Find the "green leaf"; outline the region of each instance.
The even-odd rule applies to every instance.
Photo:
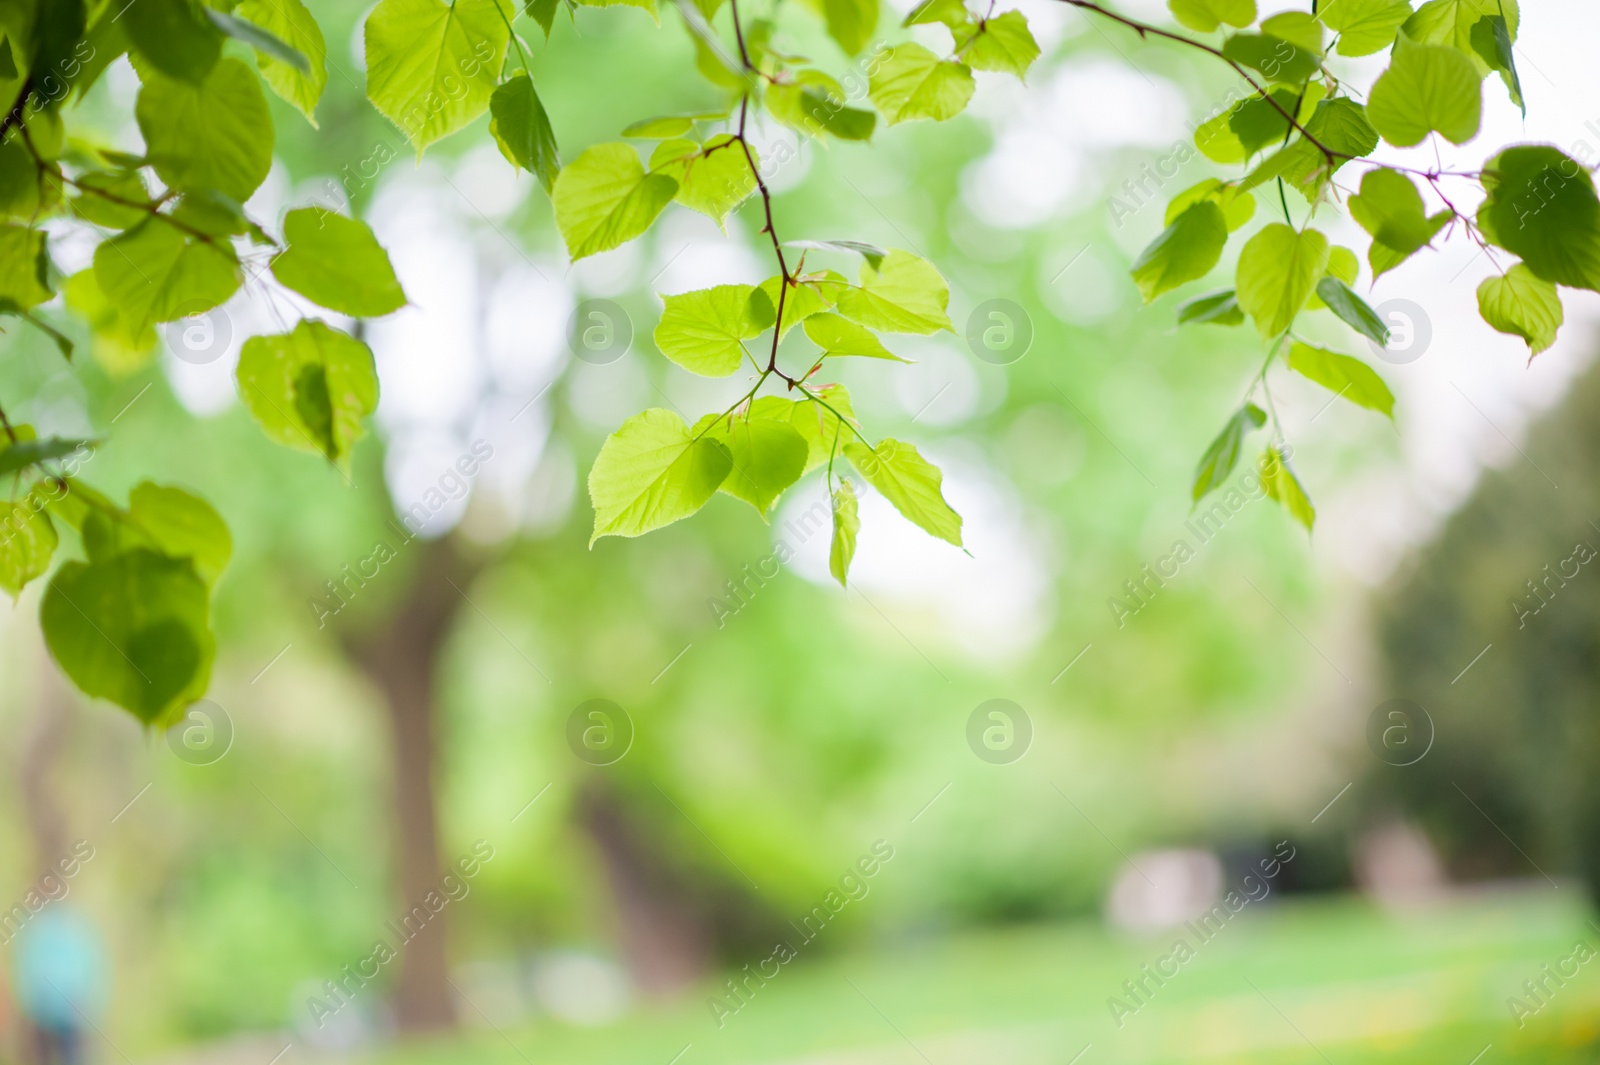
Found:
[[[662,140],[683,137],[693,129],[696,120],[691,116],[668,116],[642,120],[631,124],[623,129],[621,135],[629,138],[649,140]]]
[[[154,209],[147,187],[139,170],[115,172],[92,171],[79,175],[75,180],[79,193],[70,200],[74,214],[93,224],[112,229],[126,229],[139,223]],[[126,203],[113,202],[108,195]],[[144,207],[126,205],[138,204]]]
[[[1247,157],[1266,147],[1284,142],[1290,129],[1288,116],[1296,114],[1299,94],[1296,89],[1281,87],[1270,91],[1268,96],[1254,96],[1239,103],[1229,112],[1228,127],[1243,146]]]
[[[844,385],[830,384],[809,389],[811,396],[797,401],[778,396],[764,396],[753,400],[749,411],[750,417],[764,417],[787,421],[794,426],[808,445],[805,473],[824,464],[834,455],[837,449],[856,436],[850,427],[857,425],[850,397]]]
[[[1246,318],[1239,305],[1234,290],[1230,289],[1197,298],[1178,307],[1177,324],[1215,324],[1229,326],[1241,324]]]
[[[720,485],[720,490],[752,505],[765,521],[778,497],[800,477],[805,469],[808,453],[807,442],[790,421],[755,416],[753,410],[749,416],[729,419],[710,414],[694,427],[694,432],[722,442],[728,450],[732,467]]]
[[[1223,44],[1222,51],[1226,59],[1258,71],[1270,81],[1301,86],[1320,69],[1321,55],[1278,37],[1253,33],[1241,33],[1229,37]]]
[[[1513,43],[1505,19],[1498,15],[1481,19],[1472,27],[1471,36],[1475,54],[1500,75],[1513,101],[1526,117],[1526,107],[1516,66]]]
[[[1332,0],[1318,10],[1324,24],[1340,35],[1335,50],[1342,56],[1357,57],[1378,53],[1392,46],[1400,27],[1413,15],[1409,0]]]
[[[1288,360],[1289,368],[1355,404],[1376,411],[1392,418],[1394,397],[1384,382],[1369,366],[1355,358],[1295,341],[1291,347]]]
[[[796,81],[770,85],[765,92],[765,102],[768,110],[777,120],[806,135],[817,136],[825,133],[843,140],[862,141],[869,139],[875,129],[877,116],[872,112],[846,106],[847,97],[837,81],[817,70],[801,70],[795,74]]]
[[[879,16],[880,0],[822,0],[822,4],[828,33],[848,55],[857,55],[871,39],[876,28]]]
[[[63,670],[84,693],[122,705],[146,724],[163,726],[206,691],[216,645],[209,626],[209,591],[189,560],[172,558],[146,549],[136,549],[93,563],[66,562],[51,580],[41,605],[41,623],[49,651]]]
[[[244,62],[227,56],[216,63],[199,85],[151,72],[144,77],[135,109],[149,162],[167,185],[186,190],[213,189],[242,203],[247,200],[267,176],[272,160],[273,126],[258,76]]]
[[[190,0],[133,0],[116,20],[125,29],[129,42],[154,69],[169,77],[196,83],[203,81],[216,64],[221,54],[223,37],[216,27],[202,15],[206,9]]]
[[[870,328],[891,332],[927,335],[942,330],[954,330],[946,313],[949,297],[948,285],[936,269],[924,259],[895,248],[883,260],[879,268],[864,262],[860,275],[861,287],[848,287],[839,294],[837,305],[840,314]]]
[[[775,312],[765,292],[748,285],[731,284],[664,297],[665,309],[654,334],[655,344],[669,359],[691,372],[707,377],[722,377],[734,373],[745,359],[743,341],[756,337],[773,325]]]
[[[1263,486],[1268,496],[1282,505],[1294,519],[1302,524],[1308,532],[1312,530],[1315,519],[1315,509],[1283,452],[1275,445],[1270,445],[1258,459],[1258,471]]]
[[[1480,312],[1484,320],[1497,331],[1523,338],[1529,345],[1531,354],[1537,354],[1551,347],[1564,320],[1564,312],[1556,285],[1537,276],[1522,263],[1514,264],[1503,277],[1491,277],[1482,282],[1477,291]]]
[[[557,223],[573,261],[616,247],[643,234],[678,191],[678,182],[667,175],[647,173],[634,149],[623,143],[609,143],[589,147],[557,176],[552,195]]]
[[[118,306],[106,297],[99,284],[95,270],[91,267],[69,277],[62,289],[66,305],[87,322],[93,334],[91,348],[94,359],[114,377],[126,376],[147,364],[157,340],[153,327],[148,324],[137,330],[125,319]]]
[[[1478,224],[1491,242],[1518,255],[1536,276],[1557,284],[1600,291],[1600,204],[1589,170],[1554,147],[1517,146],[1504,151],[1484,165],[1483,182],[1488,195],[1478,213]]]
[[[304,68],[270,50],[258,48],[257,59],[262,76],[274,93],[303,113],[309,122],[316,128],[315,109],[327,83],[326,44],[320,28],[302,0],[242,0],[234,14],[255,24],[290,45],[305,61]]]
[[[878,58],[878,63],[869,80],[869,97],[890,125],[917,119],[948,120],[964,110],[975,88],[971,72],[964,64],[939,59],[934,53],[916,43],[905,43],[886,50]]]
[[[84,440],[53,437],[21,439],[0,449],[0,475],[11,474],[41,463],[69,455],[90,442]]]
[[[785,243],[789,246],[806,249],[851,252],[858,254],[874,269],[878,269],[888,252],[880,247],[862,242],[850,240],[793,240]]]
[[[844,446],[846,456],[863,477],[904,516],[932,535],[958,547],[962,546],[961,517],[949,507],[942,494],[942,472],[921,457],[914,446],[888,437],[869,449],[863,442],[854,441]]]
[[[115,307],[129,337],[136,338],[154,324],[197,314],[225,303],[241,285],[238,263],[232,249],[182,232],[160,219],[150,218],[133,229],[101,243],[94,254],[94,276],[103,296]]]
[[[1467,56],[1450,47],[1410,43],[1402,38],[1393,51],[1390,68],[1375,81],[1370,94],[1367,115],[1375,129],[1391,144],[1404,148],[1420,144],[1431,132],[1438,132],[1453,143],[1461,145],[1477,134],[1481,123],[1482,99],[1480,79]]]
[[[679,202],[713,219],[721,226],[730,212],[757,190],[757,180],[751,165],[755,152],[747,159],[737,139],[729,134],[717,134],[701,145],[689,140],[664,140],[652,155],[650,172],[665,174],[680,183],[674,198]]]
[[[46,572],[58,544],[58,536],[54,526],[40,502],[31,494],[17,501],[0,501],[0,588],[15,601],[24,586]]]
[[[1031,64],[1040,56],[1040,49],[1028,26],[1027,20],[1021,12],[1013,10],[983,21],[964,41],[957,37],[957,53],[971,69],[1009,73],[1023,80]]]
[[[381,0],[364,23],[368,96],[379,112],[397,126],[416,147],[419,155],[430,144],[472,122],[487,109],[502,68],[510,34],[509,22],[514,12],[506,0]]]
[[[1402,27],[1405,36],[1417,42],[1451,47],[1459,51],[1473,63],[1481,80],[1491,69],[1474,47],[1472,33],[1477,24],[1485,18],[1504,15],[1509,39],[1515,42],[1520,15],[1517,0],[1431,0],[1419,8]]]
[[[1368,258],[1377,277],[1399,265],[1421,248],[1427,245],[1453,216],[1448,210],[1430,218],[1425,215],[1423,200],[1412,180],[1401,173],[1384,168],[1371,170],[1363,177],[1360,194],[1349,199],[1350,214],[1374,239]]]
[[[1246,403],[1233,414],[1222,430],[1206,449],[1198,465],[1191,492],[1192,500],[1197,503],[1212,491],[1224,484],[1237,464],[1244,438],[1250,431],[1263,425],[1266,419],[1265,412],[1252,403]]]
[[[557,10],[560,6],[560,0],[527,0],[525,9],[527,14],[535,20],[543,30],[547,41],[552,31],[553,24]]]
[[[379,385],[372,354],[365,344],[316,320],[302,320],[290,334],[254,336],[244,343],[236,373],[241,399],[268,437],[280,445],[321,454],[340,467],[346,467],[355,442],[365,433],[364,420],[377,408]]]
[[[191,560],[198,575],[209,585],[214,585],[231,559],[233,545],[231,535],[225,523],[213,507],[203,499],[177,487],[159,485],[146,481],[136,486],[130,494],[127,521],[139,529],[160,552],[170,557]]]
[[[1163,293],[1207,274],[1219,261],[1228,237],[1228,229],[1224,212],[1215,202],[1203,200],[1189,207],[1143,251],[1132,267],[1132,275],[1145,301],[1150,302]]]
[[[596,520],[590,544],[606,535],[638,536],[690,516],[704,506],[728,476],[733,464],[727,445],[705,434],[695,439],[678,415],[662,409],[649,409],[627,420],[603,445],[589,474],[588,485]]]
[[[781,275],[775,275],[758,286],[775,310],[779,307],[781,298],[782,319],[780,334],[786,336],[795,326],[811,316],[834,307],[838,296],[848,285],[841,275],[828,271],[829,279],[824,281],[790,281],[786,286]]]
[[[17,225],[0,225],[0,301],[5,301],[23,311],[49,300],[53,294],[47,284],[47,269],[46,232]]]
[[[922,0],[906,17],[902,23],[903,28],[921,24],[943,23],[954,31],[970,25],[974,19],[960,0]]]
[[[1322,278],[1318,283],[1316,291],[1326,306],[1348,325],[1380,346],[1387,346],[1389,339],[1389,329],[1382,319],[1346,282],[1335,276],[1330,275]]]
[[[395,275],[388,256],[366,223],[317,207],[293,209],[285,216],[284,231],[287,248],[270,263],[273,274],[282,285],[329,309],[357,318],[380,317],[406,306],[407,298]]]
[[[858,499],[852,481],[843,477],[832,495],[833,526],[829,562],[830,574],[843,586],[847,586],[847,575],[855,553],[860,524]]]
[[[1173,197],[1167,207],[1163,224],[1169,226],[1190,207],[1197,203],[1208,200],[1215,203],[1223,210],[1229,232],[1237,231],[1250,221],[1256,210],[1256,200],[1237,185],[1221,183],[1218,179],[1209,178]]]
[[[1179,23],[1190,29],[1204,33],[1214,32],[1224,23],[1239,28],[1251,25],[1257,17],[1256,0],[1168,0],[1168,6]]]
[[[310,73],[311,67],[308,57],[272,32],[234,15],[207,7],[202,9],[205,17],[223,34],[240,41],[259,52],[269,55],[303,73]]]
[[[1306,303],[1324,272],[1329,258],[1329,245],[1326,237],[1316,230],[1298,232],[1288,225],[1277,223],[1262,229],[1245,246],[1240,256],[1237,273],[1237,296],[1241,308],[1254,319],[1263,338],[1270,340],[1285,333]]]
[[[822,349],[827,356],[858,356],[904,362],[908,361],[890,352],[871,331],[836,314],[820,313],[804,320],[804,329],[807,336]]]
[[[528,75],[520,72],[495,89],[490,100],[490,131],[508,162],[536,175],[548,193],[552,191],[560,166],[556,140],[547,114]]]

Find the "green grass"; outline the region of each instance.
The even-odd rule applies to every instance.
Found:
[[[668,1008],[641,1010],[607,1028],[583,1029],[549,1022],[387,1051],[382,1065],[442,1065],[467,1060],[479,1065],[667,1065],[687,1045],[680,1065],[807,1061],[823,1065],[989,1065],[1069,1065],[1081,1051],[1080,1065],[1213,1062],[1235,1065],[1469,1065],[1488,1046],[1479,1065],[1513,1061],[1560,1063],[1593,1061],[1600,1028],[1600,956],[1588,962],[1519,1030],[1505,1001],[1546,965],[1568,956],[1578,939],[1600,947],[1600,936],[1575,888],[1545,889],[1460,900],[1411,914],[1385,913],[1355,898],[1250,907],[1204,944],[1183,932],[1196,953],[1118,1029],[1106,1000],[1172,947],[1172,934],[1145,941],[1118,936],[1092,924],[1017,928],[928,943],[889,944],[858,955],[814,959],[802,953],[718,1028],[702,993]]]

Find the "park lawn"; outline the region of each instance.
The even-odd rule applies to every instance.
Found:
[[[1578,940],[1600,948],[1600,935],[1578,887],[1541,888],[1478,894],[1412,913],[1384,913],[1363,900],[1345,897],[1249,907],[1204,943],[1183,931],[1195,954],[1148,997],[1145,1004],[1116,1024],[1107,1000],[1114,995],[1135,1006],[1121,986],[1172,949],[1173,933],[1143,940],[1112,934],[1095,923],[1015,928],[928,942],[887,943],[857,954],[799,959],[787,965],[719,1028],[703,993],[671,1007],[637,1011],[611,1026],[585,1029],[548,1021],[387,1050],[372,1065],[720,1065],[812,1062],[821,1065],[1071,1065],[1147,1065],[1210,1061],[1232,1065],[1455,1065],[1594,1061],[1600,1028],[1600,957],[1586,964],[1519,1028],[1506,1003],[1524,984],[1571,954]]]

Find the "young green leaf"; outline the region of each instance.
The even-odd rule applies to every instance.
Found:
[[[825,464],[836,451],[857,437],[851,427],[857,425],[850,396],[843,385],[831,384],[809,389],[811,397],[795,401],[777,396],[761,396],[751,404],[750,413],[752,417],[768,417],[789,421],[807,442],[808,452],[804,473]]]
[[[499,77],[510,35],[509,23],[514,12],[508,0],[382,0],[364,22],[368,96],[378,111],[396,125],[416,147],[419,155],[430,144],[470,123],[486,110]]]
[[[207,311],[227,301],[241,285],[238,263],[232,249],[219,243],[203,241],[153,217],[130,230],[102,243],[94,253],[94,277],[102,294],[116,310],[127,336],[138,338],[152,325]]]
[[[274,33],[238,16],[204,6],[202,13],[221,33],[304,73],[309,73],[311,69],[310,61],[306,55]]]
[[[1229,326],[1241,324],[1246,318],[1239,305],[1234,290],[1230,289],[1191,300],[1178,308],[1177,324],[1215,324]]]
[[[873,112],[846,106],[846,96],[839,82],[820,71],[808,69],[795,72],[795,81],[770,85],[765,92],[765,101],[768,111],[779,121],[808,136],[819,136],[825,133],[843,140],[862,141],[869,139],[875,129],[877,116]]]
[[[25,310],[51,299],[52,293],[48,286],[46,235],[44,231],[17,225],[0,225],[0,300],[20,310]]]
[[[862,242],[849,240],[793,240],[785,242],[788,246],[806,249],[851,252],[858,254],[874,269],[878,269],[888,252],[880,247]]]
[[[731,420],[710,414],[694,427],[694,432],[722,442],[728,448],[731,468],[719,490],[752,505],[765,521],[778,497],[803,474],[808,456],[807,442],[790,421],[756,416],[752,413],[744,417],[734,416]]]
[[[1022,80],[1030,66],[1040,56],[1040,49],[1028,26],[1025,16],[1019,11],[1013,10],[982,21],[964,41],[956,37],[957,52],[969,67],[979,70],[1009,73]]]
[[[869,97],[890,125],[917,119],[948,120],[964,110],[973,93],[975,84],[970,70],[964,64],[939,59],[934,53],[916,43],[905,43],[889,49],[877,57],[878,63],[869,80]]]
[[[1500,16],[1506,21],[1508,38],[1514,43],[1517,35],[1520,14],[1517,0],[1428,0],[1401,26],[1405,36],[1416,42],[1450,47],[1462,52],[1474,65],[1480,78],[1489,73],[1491,68],[1477,52],[1472,41],[1473,30],[1483,19]]]
[[[648,140],[661,140],[684,137],[693,129],[695,122],[694,116],[684,116],[660,117],[642,120],[631,124],[623,129],[621,135],[630,138]]]
[[[722,377],[734,373],[745,359],[743,341],[752,339],[773,326],[775,310],[765,293],[748,285],[732,284],[663,297],[665,309],[654,334],[655,343],[664,355],[687,370],[703,376]]]
[[[46,572],[58,544],[58,535],[48,515],[32,495],[13,501],[0,501],[0,588],[15,601],[25,585]]]
[[[974,20],[961,0],[922,0],[908,14],[902,22],[902,26],[908,28],[912,25],[942,23],[954,31],[967,26]]]
[[[606,440],[590,471],[588,485],[596,520],[590,543],[609,535],[635,537],[690,516],[704,506],[723,483],[733,466],[728,446],[708,435],[694,437],[678,415],[663,409],[649,409],[629,419]]]
[[[408,302],[387,255],[366,223],[316,207],[294,209],[285,216],[284,234],[288,247],[272,260],[271,269],[278,282],[324,307],[358,318],[379,317],[400,309]]]
[[[1370,94],[1367,112],[1371,124],[1388,142],[1401,148],[1418,145],[1432,132],[1438,132],[1453,143],[1463,144],[1477,134],[1481,123],[1482,101],[1480,78],[1467,56],[1454,48],[1412,43],[1402,38],[1393,51],[1390,68],[1375,81]]]
[[[242,61],[227,56],[216,63],[202,82],[197,84],[151,72],[144,78],[134,109],[150,163],[166,185],[185,190],[215,190],[243,203],[262,184],[271,166],[273,138],[271,117],[257,75]]]
[[[1300,86],[1321,68],[1321,52],[1308,50],[1282,38],[1262,33],[1240,33],[1229,37],[1221,47],[1225,58],[1232,62],[1254,69],[1273,82]]]
[[[87,445],[89,441],[51,436],[44,438],[20,439],[16,442],[0,448],[0,475],[9,475],[41,463],[64,457]]]
[[[198,575],[209,585],[214,585],[232,557],[232,537],[224,521],[208,502],[180,488],[159,485],[146,481],[136,486],[130,494],[126,520],[148,538],[150,545],[168,557],[191,560]]]
[[[1387,386],[1370,367],[1355,358],[1296,342],[1291,346],[1288,362],[1289,368],[1355,404],[1376,411],[1392,418],[1394,398]]]
[[[1235,184],[1225,184],[1214,178],[1209,178],[1175,196],[1167,205],[1163,225],[1170,226],[1190,207],[1199,202],[1209,200],[1221,207],[1230,233],[1238,230],[1250,221],[1256,210],[1255,198]]]
[[[823,0],[822,4],[828,33],[848,55],[857,55],[871,39],[876,28],[879,16],[880,0]]]
[[[675,200],[711,218],[722,226],[728,213],[756,191],[757,184],[751,161],[758,162],[752,149],[751,159],[747,159],[738,141],[731,134],[716,134],[702,145],[690,140],[667,140],[659,144],[651,159],[650,171],[668,176],[679,182]]]
[[[92,333],[91,353],[96,361],[113,377],[125,376],[143,367],[148,361],[157,339],[153,327],[147,325],[136,332],[123,317],[118,307],[104,295],[92,267],[70,276],[62,288],[66,305],[87,323]]]
[[[806,335],[821,348],[826,356],[858,356],[904,362],[908,361],[889,351],[877,336],[865,327],[832,313],[820,313],[806,319],[803,324]]]
[[[1498,15],[1481,19],[1472,27],[1471,36],[1474,53],[1493,70],[1499,73],[1513,101],[1526,117],[1526,106],[1516,65],[1514,49],[1505,17]]]
[[[51,580],[41,605],[40,621],[51,656],[84,693],[124,706],[145,724],[163,727],[206,690],[216,645],[209,623],[209,591],[189,560],[172,558],[141,547],[88,563],[67,561]]]
[[[1478,224],[1490,241],[1518,255],[1536,276],[1557,284],[1600,291],[1600,203],[1588,168],[1553,147],[1520,145],[1506,150],[1486,163],[1482,180],[1488,196],[1478,211]]]
[[[843,586],[847,586],[847,575],[854,556],[860,525],[858,499],[852,482],[847,478],[841,478],[839,486],[832,494],[833,527],[829,562],[830,574]]]
[[[1258,459],[1258,472],[1267,496],[1275,500],[1287,510],[1293,518],[1304,526],[1309,533],[1312,529],[1315,521],[1315,509],[1283,452],[1275,445],[1270,445]]]
[[[1133,265],[1131,273],[1145,301],[1150,302],[1163,293],[1207,274],[1220,260],[1229,232],[1223,210],[1214,201],[1202,200],[1189,207],[1144,250]]]
[[[1316,292],[1328,309],[1348,325],[1380,346],[1386,346],[1389,341],[1389,330],[1381,317],[1341,278],[1330,273],[1318,282]]]
[[[616,247],[643,234],[678,191],[678,182],[667,175],[646,172],[634,148],[620,142],[591,146],[558,174],[552,195],[557,223],[573,261]]]
[[[1368,256],[1376,277],[1399,265],[1421,248],[1427,245],[1453,216],[1449,211],[1442,212],[1430,218],[1425,215],[1423,201],[1415,186],[1407,176],[1386,168],[1370,170],[1363,178],[1360,194],[1349,199],[1350,214],[1374,239]]]
[[[1324,28],[1322,21],[1314,15],[1303,11],[1285,11],[1262,20],[1260,28],[1264,35],[1287,42],[1305,52],[1321,56],[1324,50],[1323,44]]]
[[[1319,14],[1325,24],[1340,36],[1335,49],[1342,56],[1359,57],[1383,51],[1392,45],[1400,28],[1412,14],[1410,0],[1334,0],[1321,6]]]
[[[859,287],[847,287],[839,294],[837,305],[840,314],[870,328],[891,332],[929,335],[942,329],[954,331],[946,312],[949,298],[948,285],[936,269],[924,259],[903,250],[893,249],[876,269],[869,262],[862,265]]]
[[[790,281],[786,285],[781,275],[775,275],[758,286],[775,309],[779,307],[781,298],[782,321],[779,333],[785,336],[797,325],[811,316],[833,308],[842,292],[849,286],[841,275],[828,270],[823,281]]]
[[[1224,23],[1237,28],[1242,28],[1251,25],[1257,17],[1256,0],[1168,0],[1168,6],[1179,23],[1190,29],[1204,33],[1214,32]]]
[[[548,194],[552,191],[560,166],[557,144],[548,116],[538,96],[531,78],[525,73],[518,73],[495,89],[490,98],[490,131],[508,162],[536,175]]]
[[[1286,332],[1311,295],[1318,280],[1324,274],[1329,257],[1329,245],[1326,237],[1316,230],[1298,232],[1288,225],[1277,223],[1260,230],[1245,246],[1240,255],[1237,272],[1237,296],[1240,307],[1255,320],[1263,338],[1270,340]]]
[[[151,68],[169,77],[199,83],[211,72],[221,54],[224,36],[203,14],[207,9],[188,0],[132,0],[115,20],[126,33],[126,39]]]
[[[338,466],[346,467],[354,444],[365,432],[364,420],[377,408],[379,386],[372,354],[365,344],[316,320],[302,320],[290,334],[255,336],[244,343],[236,372],[241,399],[269,438],[284,446],[319,453]]]
[[[526,13],[537,22],[542,29],[547,40],[551,34],[556,13],[561,5],[561,0],[526,0]]]
[[[315,109],[327,82],[326,45],[320,28],[302,0],[243,0],[235,10],[235,14],[270,32],[294,48],[307,61],[304,69],[267,50],[258,50],[257,60],[263,77],[275,94],[298,109],[316,128]]]
[[[1528,343],[1531,354],[1537,354],[1551,347],[1564,320],[1564,312],[1556,285],[1537,276],[1523,264],[1519,263],[1512,266],[1504,276],[1491,277],[1482,282],[1477,291],[1480,312],[1484,320],[1497,331],[1523,338]]]
[[[866,480],[886,498],[904,516],[934,536],[960,547],[962,518],[949,507],[942,494],[942,472],[921,457],[914,446],[887,437],[871,448],[856,440],[844,446],[845,455]]]
[[[1212,491],[1224,484],[1237,464],[1245,437],[1250,431],[1263,425],[1266,419],[1265,412],[1252,403],[1246,403],[1232,415],[1221,431],[1204,452],[1197,468],[1191,492],[1192,500],[1197,503]]]

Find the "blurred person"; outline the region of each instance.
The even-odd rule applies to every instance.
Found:
[[[14,967],[17,1001],[27,1027],[28,1059],[38,1065],[80,1065],[84,1060],[84,1035],[101,1011],[104,995],[104,956],[99,937],[90,923],[69,906],[57,903],[38,915],[18,936]]]

